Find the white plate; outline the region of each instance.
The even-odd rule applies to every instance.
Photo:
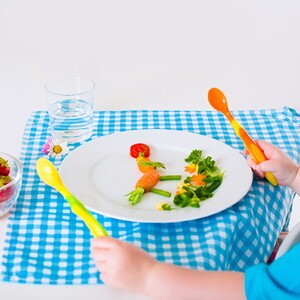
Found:
[[[74,195],[90,210],[104,215],[119,219],[131,221],[164,223],[191,220],[208,216],[219,212],[231,206],[241,200],[251,187],[253,175],[244,157],[236,150],[221,142],[206,136],[182,131],[166,130],[157,130],[136,130],[117,133],[98,138],[80,146],[69,154],[63,161],[60,167],[60,172],[63,182]],[[188,164],[184,160],[193,149],[203,150],[203,155],[212,157],[221,170],[225,172],[222,184],[217,190],[213,197],[201,203],[201,208],[180,208],[170,211],[159,211],[154,207],[160,201],[172,203],[178,181],[168,181],[160,182],[154,187],[172,192],[172,196],[168,198],[151,193],[146,193],[139,204],[132,206],[124,195],[133,190],[136,182],[142,174],[138,169],[135,160],[129,153],[130,146],[136,143],[145,143],[151,147],[151,160],[165,163],[166,169],[159,169],[160,175],[182,175],[184,179],[188,175],[184,170],[184,166]]]

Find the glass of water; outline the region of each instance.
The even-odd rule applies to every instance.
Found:
[[[89,138],[92,134],[93,118],[93,110],[94,92],[95,86],[94,82],[88,79],[79,77],[63,77],[59,78],[53,79],[46,83],[45,88],[47,96],[47,102],[50,119],[50,129],[54,138],[62,139],[71,143],[81,142]]]

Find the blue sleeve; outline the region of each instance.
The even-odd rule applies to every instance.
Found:
[[[261,264],[255,265],[247,269],[245,273],[245,292],[247,300],[261,300],[259,299],[268,300],[266,299],[275,300],[289,300],[300,299],[300,243],[298,243],[290,250],[285,254],[270,264],[271,265]]]

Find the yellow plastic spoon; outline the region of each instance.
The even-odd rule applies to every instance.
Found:
[[[95,237],[102,236],[108,236],[108,234],[101,224],[93,217],[85,207],[75,196],[71,194],[68,190],[63,184],[60,176],[57,170],[52,163],[48,160],[44,158],[38,158],[36,165],[36,169],[38,174],[42,181],[43,181],[48,185],[55,189],[69,202],[72,212],[80,217],[85,223]]]
[[[208,91],[208,99],[211,106],[218,111],[224,114],[231,124],[234,130],[238,137],[240,137],[249,153],[254,162],[258,164],[268,159],[267,158],[264,153],[256,143],[252,139],[245,130],[234,118],[230,112],[228,107],[227,100],[225,96],[222,91],[216,88],[213,88]],[[277,181],[274,175],[269,172],[265,172],[265,176],[270,183],[275,186],[277,185]]]

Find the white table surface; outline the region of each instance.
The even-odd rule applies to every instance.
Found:
[[[96,85],[95,110],[160,109],[211,110],[207,100],[207,91],[212,87],[218,87],[226,94],[230,109],[249,109],[280,108],[285,105],[300,110],[299,92],[300,70],[300,4],[298,0],[280,1],[275,0],[259,1],[220,0],[202,1],[139,1],[99,1],[95,0],[79,1],[56,0],[50,1],[27,0],[23,1],[6,1],[1,4],[0,17],[0,151],[19,157],[25,122],[33,110],[46,110],[44,85],[47,80],[57,76],[83,76],[93,79]],[[121,292],[103,285],[99,286],[43,286],[0,283],[1,295],[10,295],[9,299],[63,299],[70,296],[74,300],[95,297],[105,299],[146,299],[141,296]],[[0,250],[3,242],[7,217],[0,218]],[[291,225],[300,219],[294,212]],[[299,200],[294,209],[300,211]]]

